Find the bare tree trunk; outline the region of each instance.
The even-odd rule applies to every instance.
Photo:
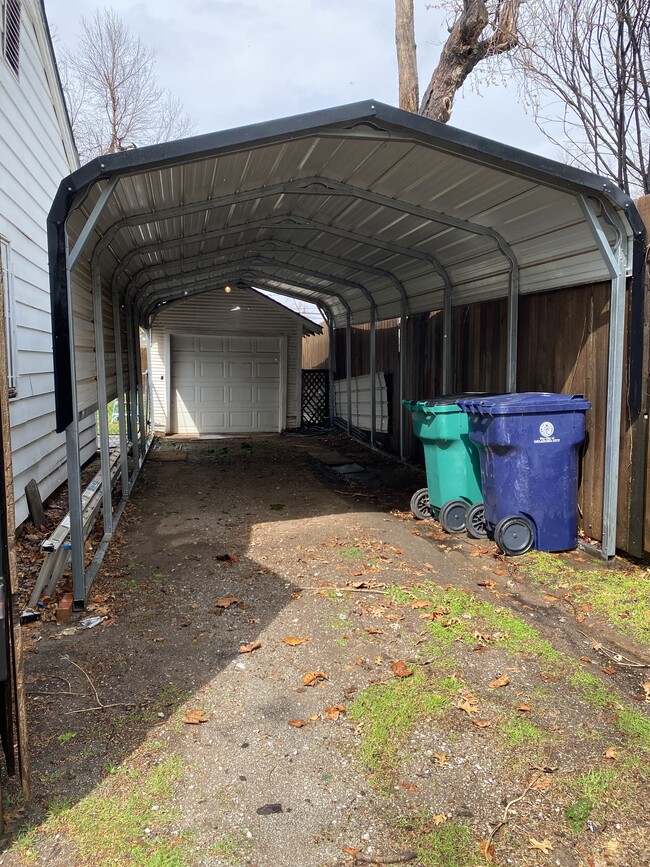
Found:
[[[419,101],[419,88],[416,57],[417,57],[414,26],[414,15],[413,0],[395,0],[395,34],[399,82],[399,107],[417,114]]]
[[[419,113],[432,119],[445,123],[449,120],[456,93],[479,62],[489,55],[499,54],[508,51],[517,45],[517,21],[521,0],[504,0],[497,7],[493,24],[493,34],[488,38],[480,38],[489,22],[488,11],[485,0],[464,0],[462,12],[453,25],[421,104]]]

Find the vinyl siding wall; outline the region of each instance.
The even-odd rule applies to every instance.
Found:
[[[55,433],[52,348],[46,228],[46,218],[60,180],[77,167],[71,141],[63,123],[63,107],[49,53],[39,4],[34,0],[22,0],[20,47],[20,70],[17,78],[0,52],[0,235],[9,242],[15,313],[17,396],[10,401],[11,428],[17,524],[23,523],[28,514],[23,488],[32,477],[37,480],[43,499],[66,479],[64,435]],[[82,423],[82,461],[87,460],[95,450],[94,418]],[[3,25],[3,17],[0,13],[0,31]]]
[[[279,305],[256,293],[236,288],[228,295],[221,289],[172,304],[155,318],[151,332],[151,368],[152,402],[154,429],[158,431],[171,432],[169,415],[170,401],[170,335],[270,335],[287,338],[287,392],[286,425],[289,429],[300,424],[300,401],[302,325],[290,313],[285,313]],[[240,307],[240,311],[233,311],[233,307]]]

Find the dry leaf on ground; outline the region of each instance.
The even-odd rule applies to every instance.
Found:
[[[488,863],[493,863],[495,859],[495,850],[494,845],[485,841],[479,841],[479,847],[481,854]]]
[[[404,781],[401,781],[396,784],[405,790],[410,792],[414,792],[418,791],[418,786],[412,783]]]
[[[356,860],[357,855],[359,854],[360,850],[353,847],[347,846],[343,846],[345,847],[341,847],[341,851]]]
[[[345,706],[341,705],[336,705],[324,709],[324,713],[327,719],[332,720],[337,720],[341,714],[346,712]]]
[[[489,727],[491,725],[490,721],[483,719],[472,719],[472,722],[476,727],[483,728]]]
[[[261,643],[258,639],[254,641],[240,646],[238,651],[240,654],[249,653],[253,652],[261,647]]]
[[[438,814],[434,815],[433,820],[434,826],[439,826],[445,822],[446,818],[444,814]]]
[[[461,698],[457,701],[455,706],[459,709],[465,711],[469,716],[479,713],[478,700],[472,693],[467,690],[461,690],[460,694]]]
[[[494,680],[489,682],[489,687],[494,689],[507,686],[510,682],[509,676],[506,674],[504,674]]]
[[[403,678],[409,677],[413,675],[413,670],[408,669],[404,662],[402,660],[398,660],[392,663],[391,668],[396,677]]]
[[[532,712],[530,707],[525,704],[521,703],[517,705],[517,709],[521,712]]]
[[[189,709],[184,712],[183,723],[191,725],[197,725],[209,720],[204,710],[198,709]]]
[[[222,608],[226,609],[240,601],[237,597],[231,595],[227,597],[217,599],[215,602],[215,606],[218,608]]]
[[[603,756],[607,759],[614,760],[618,759],[618,752],[614,747],[609,747],[603,752]]]
[[[366,634],[367,633],[372,635],[377,634],[383,634],[383,630],[375,628],[376,627],[365,627]]]
[[[293,727],[300,728],[306,726],[307,724],[306,722],[300,719],[294,719],[296,720],[292,720],[288,721],[288,725],[292,726]]]
[[[290,646],[296,646],[301,645],[310,641],[311,640],[307,637],[288,636],[281,638],[282,642]]]
[[[314,686],[318,683],[323,680],[329,680],[328,676],[325,672],[321,671],[308,671],[305,675],[302,682],[304,686]]]
[[[448,762],[450,756],[444,753],[434,753],[434,757],[435,763],[442,767],[444,767]]]
[[[528,848],[531,850],[541,851],[545,854],[549,854],[553,849],[551,842],[547,839],[539,841],[534,838],[532,836],[529,840],[529,844]]]

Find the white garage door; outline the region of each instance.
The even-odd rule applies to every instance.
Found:
[[[171,336],[171,368],[172,422],[174,431],[183,434],[195,434],[268,432],[281,430],[280,396],[281,392],[281,340],[273,337],[207,337]]]

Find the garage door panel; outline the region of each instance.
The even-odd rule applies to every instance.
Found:
[[[225,399],[225,389],[223,386],[213,385],[201,385],[198,390],[198,400],[203,404],[216,402],[223,403]]]
[[[214,352],[223,353],[227,348],[225,338],[206,337],[202,337],[197,340],[195,338],[196,348],[199,352]]]
[[[172,368],[172,413],[175,431],[192,435],[235,432],[278,431],[280,424],[280,341],[276,338],[229,337],[225,338],[193,338],[172,336],[171,364]]]

